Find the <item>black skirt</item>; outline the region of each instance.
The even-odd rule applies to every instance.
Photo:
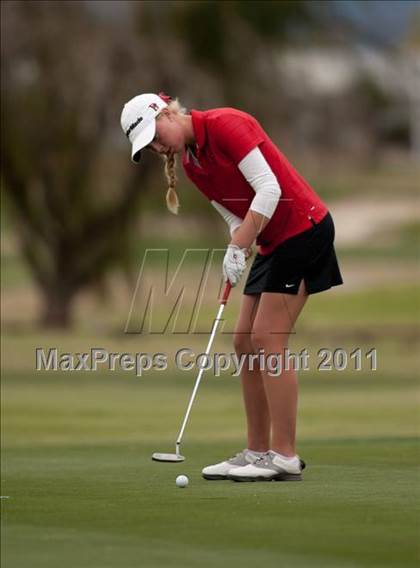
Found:
[[[256,295],[264,292],[292,294],[297,295],[300,283],[304,279],[307,293],[312,294],[320,292],[343,283],[334,247],[335,230],[333,220],[329,212],[318,224],[313,223],[312,228],[288,239],[276,247],[273,252],[267,255],[262,255],[258,253],[251,267],[243,293],[250,295]]]

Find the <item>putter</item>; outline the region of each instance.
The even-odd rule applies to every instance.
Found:
[[[185,428],[188,421],[191,409],[203,374],[204,368],[202,367],[199,372],[186,412],[182,425],[175,444],[175,453],[155,453],[151,456],[153,460],[163,462],[181,462],[185,460],[184,456],[180,454],[180,448]],[[232,287],[231,283],[227,280],[222,297],[219,301],[220,305],[216,318],[214,321],[210,337],[205,354],[209,355],[215,335]]]

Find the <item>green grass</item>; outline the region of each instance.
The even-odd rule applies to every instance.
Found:
[[[420,260],[420,222],[416,221],[409,221],[391,229],[386,228],[372,239],[370,241],[357,246],[348,246],[338,248],[338,254],[340,259],[353,259],[364,260],[374,262],[388,260],[392,261],[395,260],[400,262],[401,260],[417,262]]]
[[[314,323],[330,325],[335,319],[338,326],[348,327],[373,325],[378,327],[388,324],[418,324],[418,318],[420,311],[420,292],[418,286],[414,284],[402,285],[397,283],[392,286],[388,284],[360,290],[344,294],[340,294],[332,292],[314,296],[308,300],[308,304],[305,308],[304,320]]]
[[[336,165],[313,174],[312,175],[309,168],[299,169],[322,198],[329,202],[356,196],[360,197],[375,196],[382,199],[386,196],[394,197],[397,187],[399,196],[410,197],[418,197],[419,166],[413,162],[396,164],[390,161],[374,164],[370,163],[369,167],[356,166],[352,168]]]
[[[219,566],[228,561],[251,567],[257,562],[270,566],[415,566],[417,534],[413,501],[416,497],[415,446],[411,439],[366,439],[362,444],[349,440],[331,443],[321,442],[303,444],[301,449],[310,464],[303,484],[235,484],[231,482],[204,482],[198,473],[204,463],[218,459],[232,449],[229,444],[188,446],[188,462],[181,465],[151,463],[149,455],[157,446],[126,444],[36,448],[26,448],[25,455],[9,452],[8,459],[12,481],[8,485],[10,499],[4,503],[7,526],[4,556],[6,566],[96,566],[146,566],[150,567]],[[191,484],[184,491],[175,487],[174,478],[180,472],[189,474]]]
[[[297,324],[297,332],[312,330],[316,335],[327,330],[330,335],[345,330],[357,332],[363,337],[392,337],[396,339],[411,341],[418,339],[418,321],[420,310],[420,293],[416,284],[386,284],[382,286],[349,291],[343,287],[334,289],[326,293],[311,295]],[[159,302],[155,298],[152,311],[153,317],[150,329],[156,333],[167,328],[179,332],[187,330],[192,316],[192,304],[187,301],[183,304],[184,310],[180,310],[179,317],[175,319],[174,303],[175,295],[164,298]],[[196,330],[209,330],[215,316],[215,303],[218,288],[216,282],[207,287],[200,307]],[[241,301],[241,291],[234,290],[224,313],[224,333],[233,332]],[[131,316],[129,330],[139,331],[145,306],[138,293]],[[148,323],[150,319],[146,319],[145,328]]]
[[[3,292],[7,289],[13,289],[27,287],[29,282],[31,281],[31,275],[28,268],[20,256],[13,254],[3,254],[1,257],[1,285]]]
[[[202,386],[182,448],[188,459],[182,464],[161,464],[150,461],[152,451],[170,451],[195,377],[190,374],[155,374],[139,379],[104,374],[8,373],[3,382],[4,453],[2,494],[10,497],[3,501],[3,564],[8,567],[117,567],[214,567],[230,563],[252,568],[257,563],[267,566],[318,567],[415,566],[418,551],[416,525],[420,519],[415,505],[419,490],[416,403],[417,382],[414,373],[400,380],[386,371],[374,374],[302,374],[299,431],[299,453],[309,464],[303,483],[236,484],[232,482],[205,482],[200,476],[201,468],[243,447],[243,421],[238,380],[208,378]],[[175,476],[181,473],[189,475],[190,485],[185,490],[175,487]]]

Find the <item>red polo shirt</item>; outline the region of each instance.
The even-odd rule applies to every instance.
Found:
[[[244,218],[256,193],[238,168],[239,162],[253,149],[258,146],[276,177],[282,190],[281,198],[268,224],[258,236],[256,241],[262,255],[269,254],[283,241],[312,227],[311,219],[319,223],[327,213],[327,208],[311,187],[295,170],[265,132],[255,118],[244,112],[231,108],[220,108],[204,111],[191,110],[191,114],[196,143],[198,163],[188,157],[187,151],[183,152],[182,162],[186,174],[202,193],[210,200],[215,200],[240,218]]]

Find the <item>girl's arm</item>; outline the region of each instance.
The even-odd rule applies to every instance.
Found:
[[[230,244],[235,245],[243,249],[250,249],[258,234],[263,230],[270,220],[270,219],[254,211],[250,208],[239,228],[233,233]]]
[[[237,230],[235,230],[230,244],[233,244],[243,248],[249,249],[260,232],[263,230],[270,220],[276,208],[281,195],[281,189],[276,177],[263,155],[257,146],[238,164],[238,167],[248,182],[254,190],[256,194],[244,219]]]
[[[211,203],[218,212],[225,220],[229,227],[230,235],[233,236],[233,234],[243,221],[243,219],[235,215],[223,206],[214,200],[211,200]]]

